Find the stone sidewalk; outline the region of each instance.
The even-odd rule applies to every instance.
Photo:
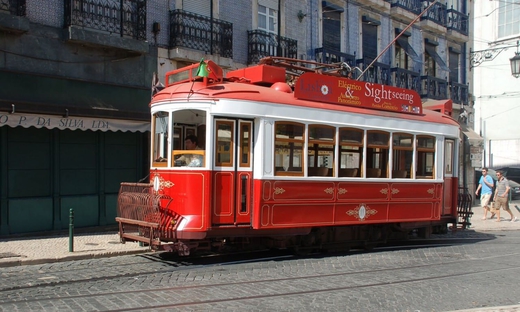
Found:
[[[0,238],[0,267],[34,264],[38,264],[54,262],[114,256],[150,252],[149,248],[145,247],[141,247],[138,243],[131,243],[121,244],[119,240],[119,236],[117,232],[113,231],[111,232],[80,234],[74,235],[74,244],[73,252],[69,252],[69,238],[67,234],[52,236],[5,238]],[[474,213],[470,220],[471,226],[465,231],[484,232],[489,231],[516,230],[520,229],[520,222],[509,222],[509,214],[502,212],[501,222],[495,222],[497,218],[493,219],[482,220],[483,214],[483,209],[475,205],[472,209]],[[511,206],[513,213],[520,218],[520,213],[514,207],[516,202],[512,202]]]

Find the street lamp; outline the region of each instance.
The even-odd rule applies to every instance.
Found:
[[[512,75],[516,78],[519,78],[520,76],[520,52],[518,52],[518,45],[517,48],[517,52],[515,52],[515,56],[514,57],[510,59],[511,67],[511,71]]]
[[[476,51],[470,51],[470,69],[478,66],[482,63],[486,61],[491,61],[495,59],[501,52],[509,48],[513,47],[517,47],[517,51],[514,57],[510,59],[511,67],[511,71],[512,75],[516,78],[520,78],[520,53],[518,50],[520,46],[520,39],[516,44],[512,44],[484,50]]]

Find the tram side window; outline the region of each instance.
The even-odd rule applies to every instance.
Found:
[[[361,169],[363,158],[363,150],[364,134],[363,130],[351,128],[340,128],[339,131],[340,156],[338,160],[339,177],[361,177]]]
[[[413,135],[404,133],[394,133],[392,136],[392,140],[393,144],[392,149],[393,156],[392,161],[392,178],[409,178],[413,168]]]
[[[430,136],[417,136],[417,178],[421,178],[432,179],[434,176],[435,166],[434,168],[435,156],[435,138]]]
[[[446,140],[445,153],[445,174],[453,174],[453,166],[454,158],[453,160],[454,150],[454,144],[455,144],[453,140]]]
[[[234,121],[226,121],[220,120],[216,122],[216,126],[215,130],[216,140],[215,163],[216,166],[230,167],[233,163],[233,149],[234,143],[231,141],[234,137],[233,129],[234,129]]]
[[[389,146],[389,133],[381,131],[367,131],[367,148],[366,177],[369,178],[379,178],[377,177],[387,178],[388,174]]]
[[[152,120],[153,138],[152,137],[153,155],[153,166],[160,167],[166,167],[168,160],[168,126],[169,116],[168,112],[161,111],[154,114]]]
[[[309,125],[308,136],[308,176],[334,176],[334,170],[333,166],[334,162],[335,144],[335,136],[336,128],[323,125]]]
[[[303,155],[305,124],[289,122],[275,122],[275,153],[274,157],[275,163],[275,175],[286,175],[303,176]]]

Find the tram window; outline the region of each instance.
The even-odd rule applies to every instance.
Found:
[[[392,178],[410,178],[410,173],[412,172],[413,160],[413,135],[404,133],[394,133],[392,136],[392,157]]]
[[[363,153],[363,142],[364,134],[363,130],[351,128],[339,128],[339,134],[340,156],[338,161],[339,177],[359,177],[361,174],[361,169]]]
[[[453,172],[453,163],[454,145],[454,141],[452,140],[446,140],[445,155],[445,173],[448,174],[452,174]]]
[[[184,137],[183,135],[182,128],[183,127],[175,126],[173,128],[173,149],[176,150],[180,150],[182,149],[183,141],[182,141]]]
[[[153,166],[159,167],[163,167],[167,166],[168,158],[168,124],[169,116],[168,112],[161,111],[154,114],[152,120],[152,129],[154,129],[153,134],[152,142],[153,150]]]
[[[366,177],[380,177],[387,178],[388,176],[387,169],[388,171],[389,147],[389,133],[381,131],[371,130],[373,131],[367,131],[367,164]]]
[[[435,138],[430,136],[417,136],[417,177],[420,178],[432,179],[434,175],[435,147]]]
[[[233,129],[234,129],[234,121],[216,121],[216,142],[215,161],[215,165],[227,167],[232,166],[233,162],[233,144],[232,140],[234,137]]]
[[[304,133],[305,127],[303,124],[287,122],[276,122],[275,127],[275,175],[290,175],[303,176],[303,159]]]
[[[240,124],[240,167],[250,167],[250,156],[251,150],[250,152],[251,142],[251,123],[245,123],[245,122]]]
[[[308,176],[333,176],[333,168],[335,148],[335,137],[336,129],[333,127],[321,125],[309,125],[308,146]]]

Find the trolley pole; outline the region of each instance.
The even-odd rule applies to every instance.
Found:
[[[73,208],[70,209],[69,218],[69,252],[73,252],[74,250],[74,241],[73,237],[74,225],[74,213]]]

